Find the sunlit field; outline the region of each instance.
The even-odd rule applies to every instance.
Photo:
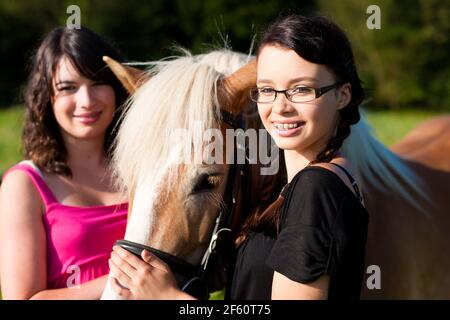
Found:
[[[365,114],[374,131],[375,135],[385,144],[389,146],[394,144],[400,140],[412,129],[419,123],[434,116],[439,115],[439,112],[431,111],[409,110],[401,111],[366,111]],[[23,121],[23,108],[17,107],[0,110],[0,174],[21,159],[20,138]]]

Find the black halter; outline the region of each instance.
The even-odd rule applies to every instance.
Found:
[[[240,177],[243,173],[242,164],[230,165],[225,193],[224,206],[222,206],[216,219],[210,242],[201,262],[198,266],[193,265],[173,255],[148,246],[126,240],[117,240],[116,244],[141,258],[141,254],[143,250],[148,250],[166,263],[170,268],[174,274],[178,285],[183,291],[199,299],[207,299],[209,291],[206,275],[211,255],[215,253],[217,242],[221,239],[220,234],[224,231],[232,231],[230,228],[236,207],[237,195],[240,188]],[[240,119],[234,116],[226,111],[222,110],[222,121],[228,124],[235,129],[241,128]]]

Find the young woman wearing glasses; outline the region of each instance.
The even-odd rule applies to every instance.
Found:
[[[363,100],[364,94],[355,66],[352,50],[346,35],[337,25],[322,17],[306,17],[294,15],[273,23],[264,34],[257,56],[257,87],[251,91],[251,98],[257,102],[260,116],[265,127],[284,154],[288,182],[277,201],[261,214],[254,214],[247,220],[237,241],[239,249],[230,296],[235,299],[337,299],[350,300],[359,298],[364,272],[365,245],[367,236],[368,215],[363,205],[361,194],[351,174],[350,162],[339,153],[340,146],[350,133],[350,126],[359,121],[358,107]]]

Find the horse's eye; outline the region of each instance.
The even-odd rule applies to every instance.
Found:
[[[207,192],[211,191],[219,185],[220,181],[220,174],[207,174],[205,173],[200,175],[191,193],[194,194],[203,192]]]

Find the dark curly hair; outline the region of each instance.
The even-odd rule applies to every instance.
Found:
[[[359,105],[363,102],[365,95],[361,82],[357,72],[351,45],[344,31],[338,26],[327,18],[318,16],[312,17],[297,15],[290,15],[276,21],[268,27],[262,37],[257,56],[266,45],[274,45],[293,50],[304,59],[310,62],[326,66],[333,74],[338,82],[343,84],[349,83],[351,87],[351,99],[347,106],[338,111],[340,115],[336,130],[336,134],[330,139],[325,147],[311,163],[317,163],[330,162],[335,156],[350,133],[350,126],[358,122],[360,118]],[[269,232],[276,232],[279,219],[279,212],[283,203],[283,197],[281,196],[266,209],[257,208],[244,224],[241,232],[236,241],[237,246],[245,241],[249,230]]]
[[[95,81],[100,81],[111,86],[115,93],[116,106],[115,115],[107,130],[104,147],[109,158],[110,148],[115,136],[122,107],[127,97],[127,93],[120,83],[103,61],[102,56],[107,55],[118,61],[123,61],[122,55],[111,45],[94,32],[84,27],[77,29],[72,29],[61,27],[53,30],[46,36],[36,51],[31,61],[30,73],[24,95],[26,111],[25,123],[22,135],[22,142],[25,159],[31,159],[43,172],[60,174],[71,177],[71,171],[67,163],[67,153],[58,124],[53,113],[51,100],[54,94],[52,80],[58,64],[62,57],[67,57],[82,76]]]

